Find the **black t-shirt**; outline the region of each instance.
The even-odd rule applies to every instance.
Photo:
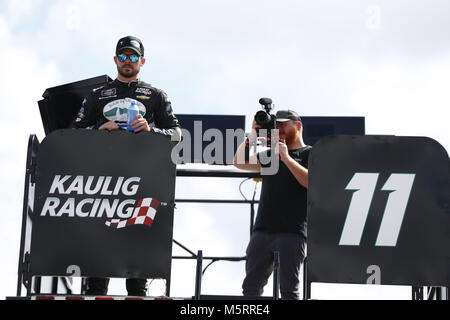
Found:
[[[257,216],[254,228],[255,231],[262,230],[270,232],[287,232],[303,234],[306,239],[307,233],[307,190],[298,182],[284,163],[280,160],[278,173],[274,175],[264,175]],[[302,166],[308,169],[308,162],[311,145],[306,147],[289,151],[290,156]]]

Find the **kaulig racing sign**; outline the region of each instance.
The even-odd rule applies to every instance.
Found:
[[[64,276],[70,274],[69,269],[73,266],[79,267],[81,277],[156,278],[170,279],[172,244],[174,199],[176,168],[171,159],[173,144],[168,137],[154,133],[109,132],[80,130],[60,130],[48,135],[39,147],[35,172],[36,177],[32,234],[30,271],[32,275],[49,276]]]
[[[133,177],[129,178],[121,177],[115,178],[111,176],[101,176],[97,177],[93,176],[86,177],[82,176],[60,175],[55,175],[47,197],[41,212],[40,216],[60,217],[65,216],[69,217],[90,218],[108,218],[105,224],[109,227],[120,228],[141,224],[151,226],[155,218],[156,213],[161,204],[166,207],[167,203],[162,203],[155,198],[146,198],[138,200],[132,198],[123,200],[117,197],[121,195],[127,197],[132,197],[136,195],[139,188],[141,177]],[[72,193],[81,196],[87,196],[80,201],[73,197],[69,197]],[[104,198],[108,196],[113,196],[113,199]]]

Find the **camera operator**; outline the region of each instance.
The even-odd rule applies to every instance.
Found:
[[[306,227],[308,175],[308,158],[311,147],[304,144],[302,133],[303,127],[301,119],[295,111],[289,110],[277,111],[276,118],[276,129],[278,130],[280,142],[275,146],[275,153],[280,156],[275,158],[281,160],[277,173],[273,175],[264,175],[257,217],[251,238],[246,251],[246,276],[243,282],[243,296],[260,296],[273,270],[273,262],[274,252],[278,251],[280,255],[280,288],[282,300],[299,300],[299,277],[300,269],[305,257],[306,235],[307,237]],[[258,172],[267,165],[261,159],[262,153],[250,155],[248,162],[243,161],[246,147],[245,142],[239,146],[234,159],[234,165],[239,169]],[[251,141],[257,138],[256,130],[262,127],[253,121],[252,132],[249,137]],[[272,141],[277,141],[275,136]],[[273,148],[264,152],[270,152]]]

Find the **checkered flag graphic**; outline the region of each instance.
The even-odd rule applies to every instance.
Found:
[[[118,229],[125,228],[132,225],[146,225],[149,227],[151,227],[158,209],[161,204],[157,199],[150,198],[146,198],[139,201],[137,206],[134,211],[132,218],[128,219],[108,219],[105,224],[109,227]]]

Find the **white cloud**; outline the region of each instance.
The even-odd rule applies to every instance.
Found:
[[[355,112],[366,116],[367,134],[381,134],[405,136],[427,136],[433,138],[442,144],[448,151],[450,147],[450,140],[447,133],[448,129],[447,119],[450,113],[449,109],[450,97],[450,85],[447,80],[450,69],[450,52],[427,60],[412,62],[407,60],[403,61],[398,57],[372,64],[357,58],[348,63],[344,63],[341,67],[341,74],[346,74],[349,85],[348,94],[351,99],[351,109]]]
[[[42,4],[42,0],[22,0],[20,1],[9,1],[5,2],[5,6],[4,10],[5,12],[4,16],[7,20],[8,24],[14,25],[24,20],[29,18],[38,7]]]
[[[2,254],[2,260],[9,262],[0,264],[0,274],[8,276],[2,278],[2,285],[0,289],[0,296],[14,295],[16,284],[17,265],[19,249],[25,170],[25,164],[28,140],[29,134],[37,134],[39,139],[43,139],[43,133],[37,101],[40,100],[46,85],[59,82],[59,72],[55,64],[50,61],[42,62],[41,58],[34,53],[22,47],[13,44],[13,36],[8,27],[8,23],[0,15],[0,40],[2,47],[0,54],[0,61],[2,61],[2,79],[0,87],[0,96],[2,100],[0,108],[3,120],[1,132],[2,137],[0,141],[1,165],[1,171],[2,183],[0,187],[0,193],[2,197],[2,214],[0,250]],[[37,82],[41,86],[36,86]]]

